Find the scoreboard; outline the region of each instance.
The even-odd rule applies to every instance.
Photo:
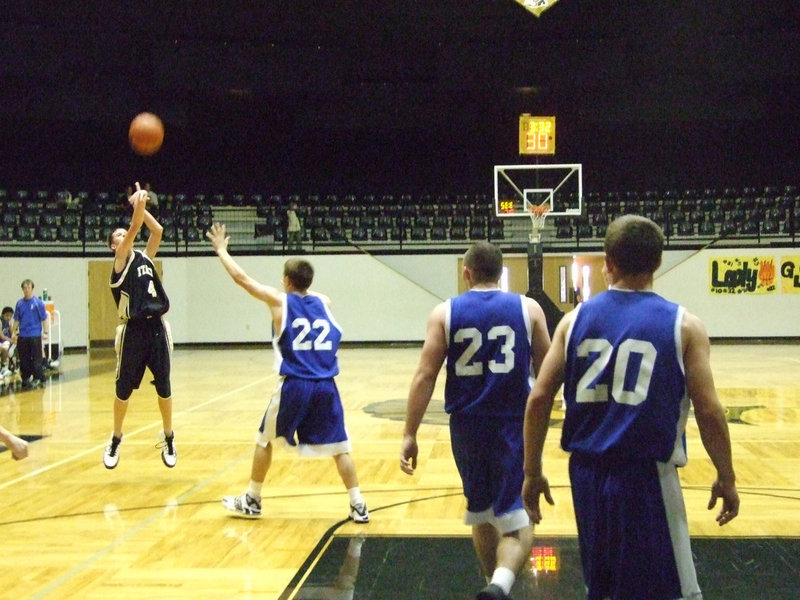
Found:
[[[525,113],[520,116],[519,123],[519,155],[551,155],[555,154],[556,131],[555,122],[555,116],[535,116]]]

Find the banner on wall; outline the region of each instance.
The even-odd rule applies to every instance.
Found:
[[[781,282],[781,292],[788,293],[800,294],[800,255],[794,255],[792,256],[785,256],[781,258],[780,272]]]
[[[775,256],[747,256],[745,257],[718,257],[710,259],[710,290],[712,294],[767,294],[777,292]]]

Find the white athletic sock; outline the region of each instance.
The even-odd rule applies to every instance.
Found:
[[[251,479],[249,485],[247,493],[250,497],[255,499],[259,501],[261,500],[261,492],[263,483],[257,482]]]
[[[491,583],[496,585],[503,589],[503,591],[507,596],[510,592],[515,580],[515,574],[510,569],[503,567],[497,567],[494,572],[491,581]]]
[[[349,495],[351,505],[354,506],[360,502],[364,502],[360,491],[360,487],[356,486],[347,490]]]

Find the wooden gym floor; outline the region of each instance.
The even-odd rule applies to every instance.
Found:
[[[303,459],[277,448],[265,488],[261,520],[234,519],[220,505],[221,496],[243,492],[248,481],[253,437],[276,378],[272,371],[272,351],[267,347],[177,348],[173,358],[174,419],[179,460],[172,471],[163,466],[156,444],[161,422],[148,376],[130,401],[119,467],[108,472],[100,460],[112,426],[114,355],[109,348],[63,355],[59,372],[43,389],[22,392],[10,386],[0,387],[0,424],[32,440],[29,459],[15,463],[7,452],[0,452],[0,598],[29,599],[80,598],[86,600],[137,598],[193,599],[364,598],[387,600],[426,597],[469,598],[482,586],[466,528],[461,522],[463,507],[459,479],[452,460],[446,418],[441,407],[443,375],[420,433],[420,465],[414,478],[399,472],[398,455],[407,390],[420,353],[418,345],[381,347],[344,347],[340,352],[340,385],[362,488],[373,518],[366,526],[346,521],[348,501],[331,459]],[[720,396],[728,411],[742,505],[739,518],[720,529],[706,506],[713,472],[692,419],[688,428],[689,464],[681,473],[705,600],[743,598],[753,589],[769,600],[800,597],[797,542],[800,535],[800,350],[792,343],[713,344],[712,363]],[[555,412],[544,464],[554,488],[556,507],[548,507],[537,532],[538,572],[526,575],[515,589],[514,598],[579,598],[579,565],[574,547],[575,530],[564,455],[558,446],[561,413]],[[347,572],[353,544],[361,548],[361,566]],[[338,577],[345,582],[344,589],[322,585]]]

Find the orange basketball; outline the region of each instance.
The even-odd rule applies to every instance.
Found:
[[[146,156],[154,154],[161,148],[164,137],[164,127],[160,118],[155,114],[148,112],[142,112],[135,117],[131,122],[129,129],[129,141],[132,148],[136,153]]]

